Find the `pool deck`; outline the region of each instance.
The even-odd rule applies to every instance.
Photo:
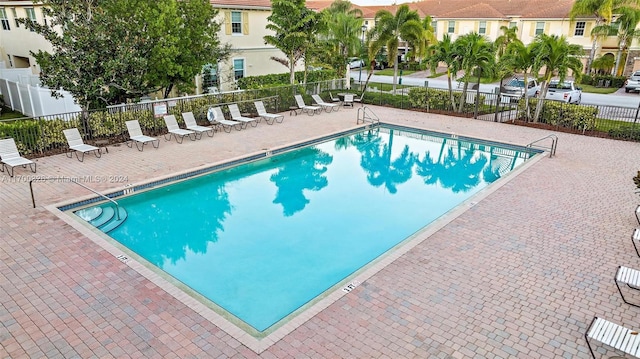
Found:
[[[640,169],[640,144],[559,133],[557,157],[539,160],[420,243],[258,354],[239,340],[237,332],[222,329],[173,296],[44,207],[90,194],[79,186],[51,181],[33,185],[38,208],[32,209],[28,183],[32,173],[19,167],[13,179],[0,172],[0,357],[199,358],[212,357],[323,358],[590,358],[583,335],[594,315],[637,329],[640,309],[623,303],[613,281],[617,265],[640,269],[640,261],[629,238],[637,225],[633,212],[640,201],[631,179]],[[354,127],[357,108],[313,116],[285,114],[283,123],[218,134],[211,138],[179,144],[162,139],[159,150],[148,147],[142,152],[123,146],[113,146],[99,159],[87,154],[83,163],[60,155],[37,159],[39,177],[78,176],[87,185],[103,192],[247,154]],[[385,122],[522,145],[552,133],[544,130],[372,106],[373,111]],[[626,298],[640,303],[640,292]],[[377,221],[374,209],[365,215]]]

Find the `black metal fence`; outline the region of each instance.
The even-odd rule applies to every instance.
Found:
[[[86,143],[102,145],[125,142],[128,138],[125,122],[134,119],[139,121],[144,133],[154,136],[165,134],[167,130],[162,117],[163,112],[175,115],[179,123],[183,123],[181,113],[192,112],[200,126],[209,124],[206,117],[207,110],[213,106],[221,106],[226,113],[226,104],[237,103],[242,113],[255,114],[254,101],[262,100],[269,112],[283,112],[295,105],[294,94],[303,94],[307,103],[311,104],[310,94],[321,94],[328,99],[328,92],[353,92],[359,96],[362,90],[361,85],[347,83],[345,79],[306,84],[176,98],[126,105],[114,106],[101,110],[60,114],[35,118],[15,119],[0,121],[0,138],[14,137],[22,156],[35,157],[63,152],[68,147],[62,131],[68,128],[78,128]],[[559,131],[564,131],[636,141],[640,141],[640,109],[609,106],[571,105],[546,100],[537,123],[532,121],[537,100],[512,99],[493,93],[479,92],[471,88],[462,99],[462,90],[455,88],[450,95],[448,90],[416,86],[398,85],[394,92],[391,84],[370,83],[363,97],[363,103],[424,112],[445,114],[491,121],[549,128]],[[451,100],[451,94],[455,101],[455,108]]]

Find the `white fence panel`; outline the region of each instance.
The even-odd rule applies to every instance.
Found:
[[[31,117],[35,116],[32,105],[32,100],[31,95],[29,89],[30,85],[18,83],[17,85],[22,105],[22,113],[26,116]]]
[[[32,77],[34,76],[30,68],[15,68],[13,69],[0,69],[0,78],[15,82],[20,82],[21,78]]]
[[[23,112],[22,102],[20,96],[19,90],[16,82],[8,82],[8,88],[9,86],[8,92],[11,99],[11,106],[12,110],[16,111]]]

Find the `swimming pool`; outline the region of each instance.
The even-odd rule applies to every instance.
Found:
[[[361,131],[308,146],[118,199],[129,215],[122,225],[108,233],[111,237],[259,332],[264,332],[304,305],[394,247],[411,235],[521,164],[533,154],[526,149],[423,132],[414,132],[398,127],[383,127],[376,130]]]

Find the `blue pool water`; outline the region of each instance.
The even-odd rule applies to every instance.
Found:
[[[265,330],[402,241],[523,162],[530,154],[511,148],[383,128],[378,131],[356,133],[258,161],[118,199],[129,215],[128,220],[108,235],[260,332]]]

